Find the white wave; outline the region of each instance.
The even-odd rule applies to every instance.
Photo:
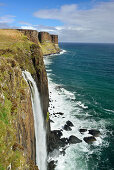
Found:
[[[86,109],[89,107],[87,106],[86,106],[80,101],[76,103],[78,104],[76,105],[78,105],[83,108]]]
[[[50,79],[51,72],[49,72],[48,75],[49,88],[50,100],[51,98],[49,110],[50,114],[50,118],[55,123],[51,123],[51,130],[60,129],[62,129],[68,119],[69,120],[74,124],[74,127],[72,127],[72,131],[67,131],[63,130],[63,136],[61,137],[67,137],[67,138],[71,135],[73,135],[77,137],[82,140],[82,143],[77,144],[75,145],[71,145],[66,149],[66,153],[65,156],[56,154],[56,152],[55,152],[51,155],[49,155],[49,159],[59,160],[58,161],[56,169],[57,170],[61,170],[59,169],[66,170],[73,170],[77,169],[81,170],[88,169],[87,166],[87,160],[84,159],[90,159],[89,158],[89,156],[91,156],[93,152],[100,152],[101,146],[107,147],[109,145],[102,139],[104,138],[106,134],[105,121],[101,119],[101,120],[96,122],[91,115],[91,122],[89,118],[88,120],[89,113],[85,110],[89,107],[80,101],[75,101],[76,97],[76,93],[73,93],[67,90],[61,85],[55,84],[51,78]],[[80,128],[95,129],[99,129],[102,133],[101,137],[98,137],[96,143],[95,141],[93,145],[96,147],[94,151],[91,150],[89,145],[82,139],[85,137],[90,136],[92,136],[88,134],[88,131],[82,135],[79,131]],[[56,116],[52,113],[58,113],[56,112],[61,112],[65,114],[63,115],[56,115]],[[78,115],[83,116],[83,119],[78,119],[77,117]],[[47,63],[51,65],[52,60],[51,58],[51,62]],[[50,57],[47,59],[45,59],[50,61]],[[99,147],[99,150],[97,150],[97,147]],[[86,158],[85,158],[85,154],[86,154]],[[49,67],[47,70],[48,71]],[[75,100],[70,100],[73,99]]]
[[[114,110],[104,109],[106,111],[114,113]]]
[[[64,50],[61,50],[60,55],[66,53],[68,51]]]
[[[60,55],[61,55],[67,52],[66,50],[61,49],[61,51],[59,53],[51,54],[44,56],[44,58],[49,57],[56,56],[57,54],[57,56]]]
[[[71,99],[75,99],[75,94],[74,93],[67,90],[63,88],[61,88],[61,94],[67,95],[65,96]]]

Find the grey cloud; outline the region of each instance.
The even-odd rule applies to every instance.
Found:
[[[54,34],[58,34],[58,29],[54,28],[56,27],[42,25],[37,25],[27,24],[29,25],[24,25],[20,27],[23,29],[33,29],[39,31],[44,31]]]
[[[69,5],[65,5],[60,8],[60,9],[40,10],[34,13],[34,16],[40,18],[50,19],[54,19],[59,20],[63,22],[63,26],[61,27],[56,27],[60,36],[60,40],[63,41],[63,40],[68,41],[73,41],[100,42],[114,42],[114,18],[113,20],[114,14],[114,1],[112,1],[108,2],[96,3],[96,4],[93,8],[86,10],[79,10],[77,5],[75,4]]]

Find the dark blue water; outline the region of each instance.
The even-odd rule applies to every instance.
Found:
[[[51,64],[47,66],[47,73],[49,68],[51,70],[51,74],[49,75],[52,81],[53,82],[64,87],[64,89],[74,94],[75,96],[75,103],[79,101],[85,106],[86,106],[80,114],[76,114],[76,110],[73,114],[74,118],[75,118],[81,121],[85,119],[89,122],[95,122],[97,128],[102,129],[103,132],[102,143],[105,143],[95,146],[90,146],[89,150],[93,151],[92,152],[87,159],[87,153],[83,154],[80,158],[82,163],[82,168],[81,166],[81,162],[79,166],[74,164],[69,170],[81,170],[79,169],[86,170],[101,170],[103,169],[110,170],[114,169],[114,162],[113,158],[114,152],[114,138],[113,134],[114,128],[114,44],[91,44],[63,43],[59,43],[60,48],[66,50],[64,54],[51,57]],[[82,115],[87,113],[89,116],[85,117]],[[102,122],[103,126],[99,123]],[[75,158],[75,152],[74,155]],[[69,160],[72,161],[72,159]]]

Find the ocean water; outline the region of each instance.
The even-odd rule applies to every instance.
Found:
[[[82,143],[67,146],[65,155],[60,155],[58,151],[55,151],[49,155],[49,160],[58,160],[56,170],[114,170],[114,105],[114,44],[90,44],[68,43],[61,43],[59,45],[62,50],[61,54],[43,57],[45,63],[48,76],[49,88],[50,96],[51,100],[49,109],[50,117],[54,123],[51,123],[51,129],[62,129],[66,121],[69,120],[73,122],[74,126],[71,131],[67,131],[63,130],[63,137],[69,137],[70,135],[74,135],[81,139],[82,139]],[[101,131],[101,136],[96,138],[98,140],[91,145],[84,142],[83,137],[88,136],[88,132],[81,134],[79,131],[80,128],[97,129]],[[58,112],[62,112],[65,114],[63,116],[59,115],[56,117],[52,114]]]

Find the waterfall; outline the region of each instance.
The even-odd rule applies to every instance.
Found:
[[[44,126],[44,121],[43,114],[41,106],[39,93],[37,87],[36,83],[29,72],[25,71],[24,70],[22,74],[24,78],[28,83],[29,85],[31,90],[31,94],[32,106],[34,118],[35,133],[36,139],[36,163],[38,166],[39,170],[47,170],[47,164],[46,166],[47,162],[46,164],[47,157],[46,142],[46,132]]]

